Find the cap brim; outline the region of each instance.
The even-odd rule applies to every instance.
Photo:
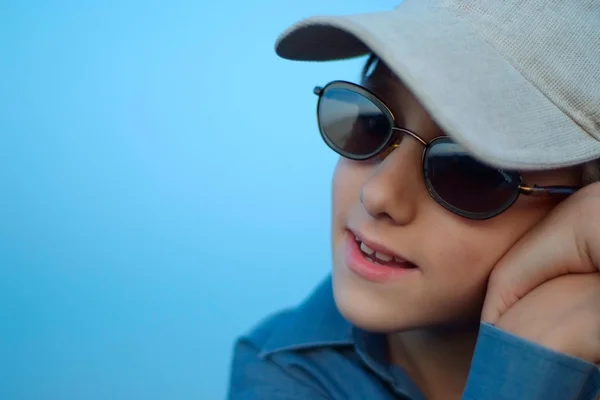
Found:
[[[417,8],[405,9],[401,7],[393,11],[347,16],[308,18],[292,26],[279,37],[276,44],[276,53],[287,60],[321,61],[351,58],[372,52],[382,59],[416,96],[438,124],[475,156],[493,165],[509,169],[551,169],[579,164],[600,157],[600,142],[584,130],[546,97],[507,60],[464,22],[445,9],[426,10]]]

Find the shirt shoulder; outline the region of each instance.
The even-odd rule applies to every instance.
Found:
[[[344,319],[337,309],[333,297],[330,277],[318,286],[308,298],[297,307],[280,311],[265,318],[248,332],[240,337],[235,344],[229,388],[229,400],[279,400],[316,400],[323,399],[342,400],[362,399],[385,400],[397,398],[375,374],[368,372],[363,360],[356,352],[352,325]]]

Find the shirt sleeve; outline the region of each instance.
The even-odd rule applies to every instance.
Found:
[[[241,340],[236,343],[231,371],[228,400],[324,400],[328,398],[319,388],[301,369],[281,365],[269,357],[261,357],[258,349],[250,342],[245,340]]]
[[[600,367],[581,359],[557,352],[499,329],[488,323],[482,323],[466,386],[462,400],[512,400],[517,399],[540,400],[597,400],[600,393]]]

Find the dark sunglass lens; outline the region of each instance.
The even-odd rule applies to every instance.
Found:
[[[518,188],[520,181],[518,174],[511,172],[507,172],[490,167],[483,164],[467,154],[464,148],[448,139],[434,142],[425,155],[424,166],[427,184],[434,195],[456,212],[472,218],[488,218],[503,210],[515,200],[518,195]]]
[[[327,88],[321,96],[318,109],[319,125],[324,138],[331,147],[339,153],[349,158],[365,158],[377,152],[383,148],[389,139],[392,132],[391,121],[377,105],[366,97],[355,91],[347,88]]]

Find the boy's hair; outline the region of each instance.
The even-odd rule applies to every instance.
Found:
[[[585,163],[581,165],[581,183],[583,187],[592,183],[600,181],[600,158],[592,161]],[[368,58],[364,66],[362,71],[361,78],[363,81],[371,75],[374,69],[379,61],[379,58],[375,54],[371,53]]]
[[[592,183],[600,181],[600,159],[597,159],[584,164],[583,163],[582,170],[582,176],[581,182],[583,186],[588,185]]]

